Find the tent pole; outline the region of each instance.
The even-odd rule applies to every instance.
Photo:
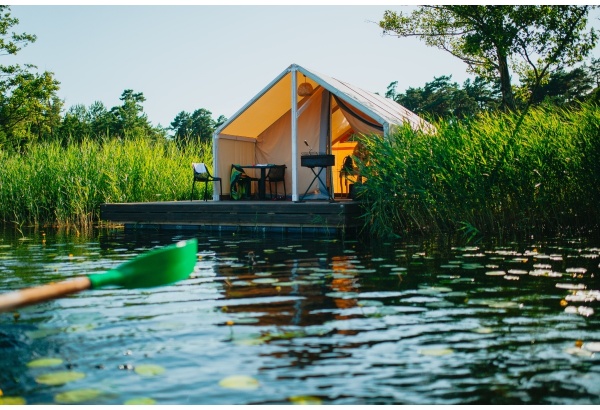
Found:
[[[297,67],[294,63],[291,67],[291,123],[292,167],[292,202],[299,202],[298,189],[298,167],[297,160],[298,156],[297,147],[298,147],[297,140],[297,96],[296,92],[297,86]]]

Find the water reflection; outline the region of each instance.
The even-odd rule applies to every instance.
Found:
[[[22,396],[31,404],[53,403],[56,395],[73,389],[98,389],[103,392],[92,404],[120,404],[139,397],[151,398],[160,404],[278,404],[291,402],[294,395],[329,404],[595,404],[600,402],[600,368],[597,357],[600,346],[598,269],[600,250],[593,242],[558,240],[462,246],[447,238],[375,243],[319,238],[241,236],[226,232],[218,235],[199,234],[198,264],[190,278],[173,285],[154,289],[93,291],[21,310],[19,316],[0,314],[0,388],[6,396]],[[190,233],[165,234],[149,232],[100,231],[90,238],[32,233],[24,239],[5,233],[0,243],[0,287],[1,291],[108,269],[145,250],[191,237]],[[54,369],[29,369],[26,363],[39,357],[59,357],[65,361],[59,370],[74,370],[86,374],[83,380],[56,387],[41,386],[35,378]],[[260,387],[249,390],[222,388],[218,381],[235,374],[255,378]],[[140,365],[162,366],[164,373],[155,377],[142,377],[134,371]]]

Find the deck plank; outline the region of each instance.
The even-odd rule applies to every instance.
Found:
[[[362,226],[360,205],[357,201],[308,201],[304,202],[278,201],[190,201],[103,204],[100,208],[101,220],[108,222],[147,227],[155,225],[166,226],[213,226],[233,227],[237,226],[271,228],[319,228],[345,231]]]

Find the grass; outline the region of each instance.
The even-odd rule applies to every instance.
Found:
[[[99,221],[99,207],[101,203],[116,202],[143,202],[161,200],[169,201],[189,199],[191,188],[191,162],[212,162],[212,153],[210,145],[206,144],[186,149],[179,149],[172,141],[154,142],[147,139],[125,140],[112,139],[101,143],[87,140],[79,144],[71,144],[65,148],[58,142],[32,145],[26,154],[9,154],[0,150],[0,217],[6,222],[12,222],[18,225],[75,225],[85,227]]]
[[[362,198],[365,202],[365,227],[375,236],[396,235],[412,231],[437,232],[462,230],[470,237],[483,232],[522,231],[557,231],[562,229],[596,227],[600,216],[596,206],[600,195],[600,109],[592,104],[568,110],[550,107],[531,109],[520,121],[519,114],[485,114],[466,122],[443,122],[436,124],[438,132],[430,135],[416,132],[406,127],[387,138],[363,138],[362,142],[370,153],[368,163],[358,164],[366,181],[362,187]]]

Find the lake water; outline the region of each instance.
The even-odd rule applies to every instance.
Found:
[[[524,243],[491,243],[467,246],[443,238],[367,243],[355,240],[305,238],[275,235],[263,236],[182,232],[164,235],[148,232],[97,231],[90,237],[46,231],[15,233],[6,228],[0,232],[0,292],[107,270],[149,249],[192,237],[199,239],[198,263],[190,278],[169,286],[140,290],[95,290],[0,315],[0,403],[50,404],[55,403],[107,404],[141,403],[201,405],[315,403],[345,405],[382,404],[600,404],[600,243],[582,239],[531,239]]]

